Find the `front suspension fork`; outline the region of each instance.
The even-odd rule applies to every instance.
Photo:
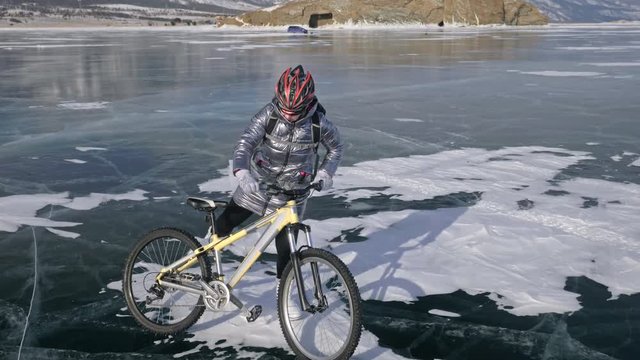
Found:
[[[312,244],[310,234],[310,228],[304,224],[298,223],[299,224],[287,227],[287,236],[291,252],[291,259],[294,272],[294,276],[298,290],[298,294],[301,308],[308,312],[314,312],[318,310],[322,311],[326,308],[327,304],[326,298],[322,291],[322,284],[319,273],[317,262],[311,262],[311,267],[314,286],[314,296],[318,302],[318,306],[310,305],[307,299],[305,287],[300,264],[299,253],[296,248],[295,243],[294,229],[303,231],[307,242],[307,246],[311,248]]]

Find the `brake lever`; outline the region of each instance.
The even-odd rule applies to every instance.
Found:
[[[279,194],[281,191],[282,190],[272,185],[266,185],[266,183],[264,189],[260,189],[264,191],[265,191],[266,194],[270,196],[274,196]]]

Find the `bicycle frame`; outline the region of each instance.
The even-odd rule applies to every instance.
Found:
[[[246,227],[223,238],[219,238],[215,233],[214,229],[210,229],[209,234],[210,243],[197,249],[192,253],[176,261],[172,264],[162,269],[155,279],[161,285],[191,292],[201,292],[197,290],[162,280],[164,276],[170,273],[181,273],[195,264],[199,256],[206,256],[206,252],[213,251],[216,262],[216,268],[219,279],[224,280],[220,260],[220,251],[258,229],[268,226],[231,277],[227,285],[230,290],[234,288],[258,259],[267,247],[281,230],[290,225],[300,224],[295,201],[290,200],[282,207],[267,215],[262,217]],[[288,238],[295,275],[295,279],[299,290],[299,295],[302,308],[306,310],[312,309],[307,300],[304,290],[293,232],[289,227]],[[316,290],[314,296],[323,304],[323,296],[320,285],[320,280],[318,275],[317,264],[313,263],[312,270]],[[308,246],[312,247],[309,227],[302,226]],[[242,304],[232,296],[231,300],[238,308],[243,308]]]

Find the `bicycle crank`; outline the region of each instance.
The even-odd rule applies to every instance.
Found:
[[[205,304],[209,310],[214,311],[221,311],[228,303],[230,299],[230,294],[229,290],[227,286],[224,282],[216,280],[212,281],[208,283],[202,280],[199,281],[206,294],[204,297]]]

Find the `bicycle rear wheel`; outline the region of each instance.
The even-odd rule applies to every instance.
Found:
[[[159,334],[173,334],[181,331],[191,326],[198,320],[205,310],[203,296],[161,286],[155,280],[161,269],[188,255],[201,246],[193,236],[182,230],[171,228],[161,228],[152,231],[141,239],[130,254],[126,262],[123,274],[123,290],[127,306],[136,321],[149,330]],[[178,275],[167,275],[172,277],[171,281],[185,285],[197,285],[200,279],[209,282],[211,278],[211,266],[207,256],[200,256],[195,264]]]
[[[293,263],[289,262],[282,275],[278,291],[278,314],[282,330],[289,345],[298,356],[311,359],[347,359],[352,355],[359,342],[362,326],[360,296],[356,282],[346,265],[337,257],[331,253],[323,250],[311,248],[299,252],[301,272],[306,297],[310,304],[316,306],[317,311],[307,312],[301,308],[294,274]],[[326,299],[326,306],[322,306],[322,301],[316,296],[312,268],[312,263],[317,265],[321,289]]]

